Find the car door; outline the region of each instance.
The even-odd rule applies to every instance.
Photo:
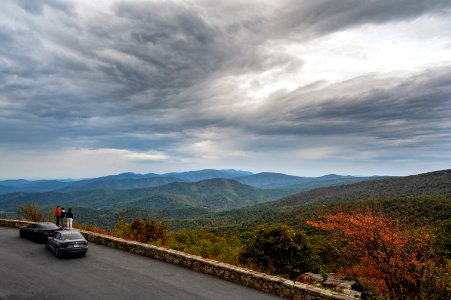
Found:
[[[40,224],[36,224],[35,228],[33,230],[33,236],[36,240],[40,240],[42,237],[42,226]]]
[[[58,246],[57,239],[58,237],[61,238],[61,234],[57,232],[52,238],[48,239],[48,243],[51,249],[52,247],[53,251]]]
[[[36,229],[37,225],[35,224],[31,224],[31,225],[25,228],[25,232],[26,236],[31,237],[33,237],[34,233],[34,232]]]

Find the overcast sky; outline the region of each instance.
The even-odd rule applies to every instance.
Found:
[[[303,176],[317,176],[333,173],[345,175],[409,175],[451,168],[451,0],[417,0],[364,1],[356,0],[180,1],[44,0],[39,1],[1,0],[0,5],[0,178],[84,178],[124,172],[159,173],[206,169],[236,169],[254,172],[270,171]]]

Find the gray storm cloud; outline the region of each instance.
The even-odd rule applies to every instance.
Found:
[[[391,147],[428,144],[439,151],[451,144],[450,127],[451,106],[449,97],[451,87],[450,64],[436,65],[401,76],[388,74],[382,76],[372,73],[334,82],[323,81],[311,86],[302,86],[272,93],[253,103],[242,89],[263,89],[265,84],[251,79],[248,87],[241,87],[245,78],[273,72],[286,76],[292,72],[302,72],[309,61],[309,57],[297,56],[279,50],[289,43],[307,44],[334,34],[367,26],[408,22],[424,16],[441,18],[451,10],[450,1],[317,1],[252,1],[244,4],[237,2],[119,1],[105,2],[106,10],[85,1],[1,1],[0,6],[0,145],[3,149],[60,147],[130,149],[142,151],[155,150],[180,156],[180,149],[197,149],[191,145],[206,139],[219,143],[221,139],[236,140],[227,149],[245,153],[278,147],[300,149],[307,138],[318,140],[341,136],[344,142],[362,137],[362,141]]]

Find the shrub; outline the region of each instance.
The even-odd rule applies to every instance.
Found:
[[[140,219],[136,218],[131,224],[127,224],[123,218],[120,218],[117,223],[115,231],[115,234],[120,237],[132,239],[142,243],[157,242],[163,242],[167,239],[168,231],[165,223],[152,220]]]
[[[118,237],[125,238],[129,238],[130,236],[130,224],[127,223],[125,217],[121,217],[117,220],[116,225],[114,232],[114,235]]]
[[[44,219],[44,214],[42,210],[40,209],[38,205],[33,202],[31,203],[18,205],[16,209],[21,217],[23,219],[35,222],[43,221]]]
[[[75,228],[92,232],[100,234],[109,235],[111,235],[111,232],[95,225],[91,224],[84,224],[74,221],[73,226]]]
[[[437,229],[436,232],[436,240],[437,246],[442,253],[445,258],[449,260],[451,260],[451,217],[450,219],[443,221]]]
[[[240,242],[237,237],[233,236],[224,237],[222,236],[218,236],[213,233],[201,230],[197,231],[180,230],[180,231],[171,234],[169,245],[170,248],[204,257],[213,259],[232,264],[239,264],[239,256]]]
[[[256,232],[248,237],[240,257],[242,263],[258,268],[261,271],[288,277],[293,279],[305,271],[319,271],[319,266],[316,259],[312,254],[311,248],[307,241],[306,235],[301,231],[296,231],[285,225],[272,225],[262,227]]]

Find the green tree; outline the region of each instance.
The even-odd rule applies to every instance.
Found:
[[[127,223],[125,217],[120,217],[117,222],[116,225],[114,232],[114,236],[115,235],[122,238],[129,238],[130,236],[130,224]]]
[[[286,225],[269,225],[261,228],[246,238],[244,247],[240,257],[242,263],[258,268],[261,271],[279,275],[293,279],[305,271],[318,271],[319,267],[317,260],[313,255],[311,248],[308,243],[306,236],[303,231],[297,231]]]
[[[451,218],[449,218],[441,223],[435,230],[435,242],[437,245],[438,250],[442,255],[444,257],[449,260],[451,260]]]

